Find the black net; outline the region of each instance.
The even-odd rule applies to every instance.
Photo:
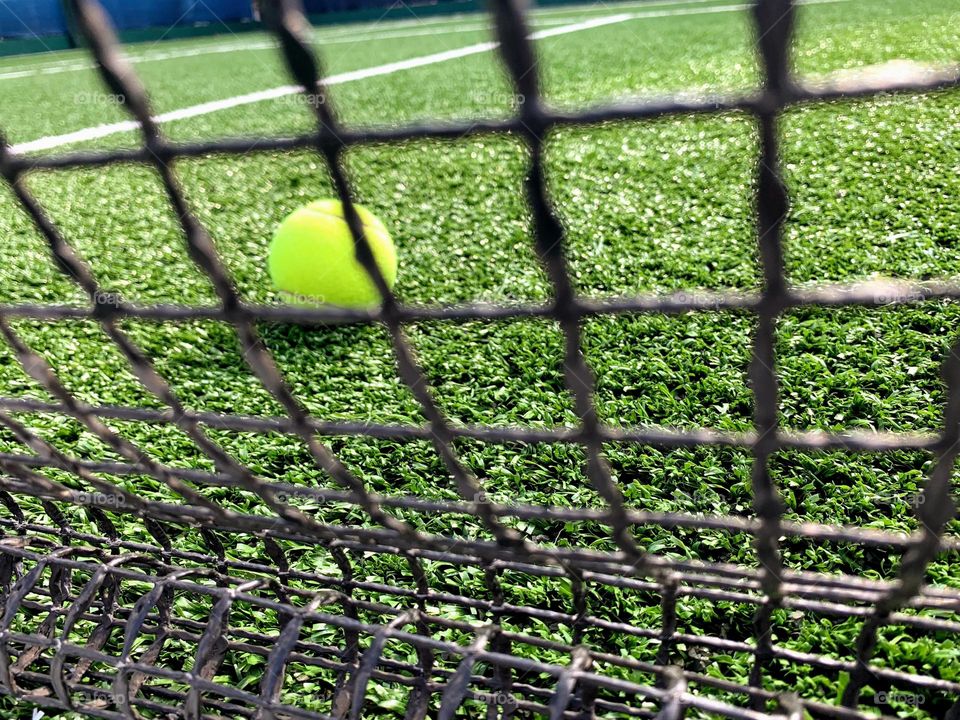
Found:
[[[561,113],[544,105],[524,12],[517,0],[494,0],[492,7],[500,53],[521,103],[512,119],[355,130],[338,124],[312,51],[306,19],[293,0],[265,3],[265,20],[276,34],[293,78],[314,101],[317,132],[295,137],[181,143],[168,142],[153,119],[146,93],[122,53],[102,8],[92,0],[73,0],[76,17],[106,82],[141,127],[140,149],[28,157],[0,149],[1,174],[47,241],[56,264],[90,297],[90,306],[0,306],[0,331],[22,367],[56,402],[0,397],[0,424],[25,447],[25,453],[0,455],[0,590],[0,682],[3,692],[43,706],[106,718],[531,717],[868,717],[879,693],[901,693],[934,714],[957,716],[956,646],[960,625],[960,591],[925,583],[929,564],[959,545],[943,532],[955,511],[950,482],[960,438],[960,345],[943,367],[948,399],[941,434],[791,432],[778,426],[777,318],[789,309],[814,306],[873,306],[958,298],[960,287],[946,283],[873,283],[793,289],[786,283],[782,239],[788,200],[778,151],[778,120],[788,105],[888,93],[943,90],[960,83],[957,71],[901,72],[895,80],[865,75],[811,86],[793,80],[788,56],[795,9],[791,0],[759,0],[753,10],[764,82],[757,95],[636,102]],[[755,116],[760,139],[755,212],[763,284],[759,293],[685,293],[590,300],[577,296],[565,256],[565,235],[545,189],[544,138],[557,126],[733,111]],[[408,306],[398,303],[372,259],[344,169],[344,152],[355,145],[511,132],[525,142],[529,161],[526,188],[536,252],[553,288],[549,304]],[[314,148],[326,163],[354,238],[358,257],[383,295],[377,311],[243,303],[211,239],[186,202],[173,169],[178,157]],[[583,323],[598,314],[752,312],[756,320],[749,377],[754,395],[753,432],[608,427],[597,418],[592,374],[582,348]],[[216,289],[217,307],[133,306],[105,289],[28,189],[24,178],[35,170],[102,166],[135,162],[155,169],[179,220],[190,256]],[[556,429],[459,425],[448,420],[435,399],[404,328],[414,321],[494,320],[547,317],[562,328],[564,380],[581,423]],[[326,421],[308,415],[257,333],[261,323],[380,323],[390,336],[398,373],[427,419],[422,427]],[[916,508],[919,529],[912,537],[873,529],[788,522],[770,467],[774,453],[788,451],[928,451],[934,462]],[[287,413],[280,418],[191,411],[121,325],[129,319],[169,322],[212,318],[234,328],[250,371]],[[674,448],[715,446],[751,452],[754,515],[743,517],[648,512],[628,507],[603,456],[607,443]],[[602,510],[492,503],[456,448],[466,442],[570,445],[583,450],[586,476],[605,504]],[[48,321],[94,320],[120,351],[137,379],[166,409],[87,405],[67,390],[55,367],[26,343],[13,322],[23,318]],[[340,460],[327,439],[343,436],[430,443],[460,493],[459,502],[376,494]],[[340,490],[268,482],[212,439],[215,430],[293,435]],[[853,545],[903,557],[894,580],[791,570],[783,562],[782,545],[797,538],[816,544]],[[635,529],[645,526],[752,536],[759,564],[750,566],[715,559],[677,560],[642,546]],[[73,417],[123,459],[106,463],[66,455],[17,418],[38,413]],[[152,457],[112,426],[132,422],[174,426],[187,435],[216,469],[210,471]],[[943,665],[892,666],[875,658],[882,631],[890,625],[940,645]],[[787,626],[802,619],[820,624],[859,622],[851,648],[802,651],[776,642]],[[517,519],[603,527],[614,549],[557,545],[518,530]],[[684,633],[684,615],[696,602],[753,617],[748,635]],[[484,529],[479,535],[430,534],[408,518],[417,515],[470,516]],[[161,503],[126,490],[109,476],[141,476],[168,488],[175,501]],[[814,682],[781,691],[797,665],[839,683],[835,703],[821,697]],[[620,620],[602,605],[613,594],[655,612],[648,625]],[[243,514],[218,501],[224,490],[250,493],[269,507],[269,514]],[[705,670],[707,656],[745,657],[750,678],[730,678]],[[354,508],[356,522],[333,523],[292,500]],[[533,579],[555,590],[536,604],[513,592]],[[118,527],[119,516],[138,518],[152,542],[130,539]],[[27,497],[42,504],[46,523],[23,512]],[[82,505],[89,522],[80,527],[64,509]]]

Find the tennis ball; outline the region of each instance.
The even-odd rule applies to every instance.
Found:
[[[268,270],[276,289],[293,296],[293,301],[306,305],[312,302],[351,308],[367,308],[381,304],[381,297],[370,277],[356,258],[353,238],[345,219],[342,203],[337,200],[319,200],[297,210],[284,219],[278,227],[269,248]],[[393,288],[397,273],[397,258],[394,244],[384,224],[366,208],[355,204],[375,260],[388,286]]]

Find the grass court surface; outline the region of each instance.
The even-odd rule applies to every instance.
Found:
[[[553,197],[569,235],[569,260],[579,292],[594,298],[684,290],[756,290],[760,281],[752,207],[757,139],[752,118],[734,114],[559,130],[551,135],[547,160]],[[783,120],[783,154],[793,204],[785,232],[789,280],[796,285],[884,277],[919,280],[960,276],[960,95],[941,93],[792,109]],[[520,142],[510,137],[353,148],[347,159],[357,198],[385,221],[397,243],[401,269],[395,293],[405,304],[548,301],[551,288],[534,255],[522,186],[527,157]],[[939,431],[945,397],[938,371],[960,323],[960,307],[944,301],[879,309],[801,309],[780,321],[781,424],[797,430]],[[748,8],[731,2],[690,0],[552,7],[532,13],[548,101],[568,108],[639,96],[738,91],[760,82]],[[746,379],[754,321],[749,314],[705,312],[675,316],[625,315],[587,320],[584,348],[597,378],[597,408],[605,424],[750,431],[752,395]],[[318,28],[315,37],[341,121],[349,126],[392,125],[423,119],[507,118],[515,100],[494,52],[469,48],[491,40],[487,17],[470,15]],[[155,173],[144,166],[31,173],[27,184],[103,284],[133,304],[215,305],[214,292],[190,259]],[[578,422],[561,373],[563,333],[549,320],[527,319],[504,322],[419,322],[408,329],[440,406],[455,423],[553,428]],[[248,34],[128,47],[159,115],[193,109],[163,128],[175,140],[288,135],[311,130],[310,110],[296,94],[255,102],[243,97],[292,82],[269,36]],[[310,200],[335,195],[321,160],[310,152],[180,160],[176,166],[187,196],[249,303],[280,303],[267,278],[265,257],[272,230],[286,214]],[[316,419],[422,425],[417,403],[396,376],[389,338],[380,327],[360,325],[315,329],[264,323],[262,335],[300,401]],[[850,0],[801,6],[794,58],[798,74],[811,76],[902,59],[941,65],[960,59],[960,4],[941,0]],[[41,153],[140,145],[136,132],[101,130],[90,141],[71,134],[128,120],[101,84],[85,52],[0,59],[0,130],[13,147]],[[866,454],[787,452],[773,459],[789,520],[912,532],[917,524],[911,505],[932,462],[926,451]],[[751,516],[750,452],[729,448],[660,449],[610,444],[606,454],[629,506],[646,510]],[[284,414],[244,365],[232,328],[217,322],[152,323],[127,320],[123,325],[192,410],[259,416]],[[600,508],[604,505],[583,474],[581,448],[564,445],[515,446],[459,440],[456,447],[493,502]],[[66,387],[88,404],[163,408],[137,381],[95,322],[10,322],[56,368]],[[326,439],[343,462],[375,493],[453,500],[458,492],[429,443],[338,436]],[[85,296],[53,264],[45,243],[5,186],[0,204],[0,304],[84,304]],[[295,438],[210,429],[210,436],[265,480],[334,488]],[[667,556],[757,565],[751,538],[732,531],[638,528],[640,546]],[[900,555],[879,549],[788,539],[781,545],[788,568],[894,578]],[[890,627],[881,631],[875,662],[960,682],[960,646]],[[786,648],[850,659],[861,620],[827,621],[783,613],[775,641]],[[211,461],[173,426],[111,420],[110,425],[166,464],[213,471]],[[686,600],[679,612],[686,633],[750,638],[753,607]],[[16,417],[68,454],[96,461],[119,459],[73,418],[20,412]],[[606,526],[508,519],[506,523],[545,543],[615,549]],[[752,667],[749,655],[678,647],[689,668],[744,683]],[[844,680],[786,667],[767,687],[831,701],[841,694]],[[657,627],[659,607],[607,587],[591,607],[621,621]],[[50,400],[4,345],[0,350],[0,397]],[[425,532],[488,538],[478,519],[402,511],[397,515]],[[514,604],[543,604],[556,586],[532,577],[507,589]],[[437,568],[433,587],[483,592],[482,574]],[[370,523],[358,508],[299,503],[326,523]],[[146,476],[115,476],[111,480],[151,499],[177,501],[173,493]],[[216,489],[209,496],[237,511],[271,514],[254,495]],[[960,587],[957,557],[945,554],[929,568],[931,582]],[[653,660],[658,643],[635,637],[608,651]],[[385,718],[403,710],[403,695],[382,687],[377,705]],[[232,667],[232,684],[255,688],[261,667]],[[115,520],[126,536],[151,541],[136,519],[118,513]],[[299,562],[313,571],[330,559],[305,547]],[[0,453],[25,453],[11,433],[1,431]],[[371,575],[392,572],[387,559],[370,560]],[[82,508],[64,507],[77,527],[85,522]],[[257,549],[238,544],[229,551],[246,560]],[[312,690],[308,675],[288,700]],[[209,112],[195,107],[218,100],[228,107]],[[903,717],[930,717],[906,704]],[[526,628],[550,637],[558,628]]]

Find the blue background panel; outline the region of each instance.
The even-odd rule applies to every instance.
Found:
[[[395,0],[304,0],[304,8],[307,13],[315,13],[320,14],[330,12],[338,12],[362,9],[377,8],[381,7],[386,8],[396,5]]]
[[[252,3],[247,0],[101,0],[119,30],[127,30],[147,28],[160,28],[199,23],[235,22],[252,18]]]
[[[182,22],[190,24],[201,23],[214,23],[221,22],[228,23],[252,19],[252,3],[248,0],[179,0],[179,15],[183,18]]]
[[[147,28],[166,28],[204,23],[212,24],[237,22],[252,19],[252,0],[100,0],[118,30],[137,30]],[[0,37],[9,38],[62,35],[68,31],[62,0],[0,0]]]
[[[66,32],[66,22],[60,0],[0,0],[0,37],[29,37],[62,34]]]
[[[168,27],[176,23],[178,16],[177,12],[179,3],[171,0],[152,1],[148,0],[100,0],[118,30],[147,28],[148,27]]]

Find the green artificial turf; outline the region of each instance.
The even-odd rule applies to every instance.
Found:
[[[546,156],[551,194],[568,234],[568,260],[578,292],[594,297],[683,290],[756,290],[759,281],[752,203],[757,145],[754,121],[734,114],[555,131]],[[950,278],[960,275],[960,95],[944,93],[793,109],[782,119],[784,165],[793,201],[785,232],[790,282]],[[533,253],[522,187],[527,155],[517,138],[495,137],[357,148],[347,154],[356,197],[385,220],[397,242],[401,269],[396,292],[405,303],[545,301],[551,289]],[[939,371],[960,319],[951,302],[895,308],[791,311],[779,322],[780,417],[785,428],[937,432],[945,399]],[[615,426],[659,425],[744,431],[752,427],[752,397],[746,376],[755,321],[746,314],[709,312],[668,317],[642,315],[595,318],[584,323],[584,347],[596,377],[600,419]],[[678,4],[692,14],[643,18],[539,41],[546,97],[566,108],[649,94],[751,89],[760,77],[747,12],[705,12],[721,2]],[[213,304],[212,288],[190,259],[157,177],[146,167],[117,167],[31,174],[27,184],[104,286],[134,303]],[[555,323],[539,319],[491,323],[424,321],[406,329],[442,410],[458,424],[547,427],[577,423],[562,375],[562,334]],[[334,192],[320,158],[308,152],[179,160],[177,170],[190,204],[211,235],[245,300],[278,304],[264,260],[272,229],[289,211]],[[263,324],[262,336],[301,403],[317,418],[407,424],[424,422],[415,400],[396,375],[389,339],[380,327],[304,328]],[[813,75],[896,59],[940,63],[959,60],[960,6],[940,0],[853,0],[801,8],[794,57],[798,71]],[[899,532],[917,529],[911,504],[932,464],[928,453],[790,453],[777,454],[772,465],[791,520],[854,525]],[[490,52],[332,87],[338,114],[349,125],[386,125],[432,118],[505,117],[514,99],[494,54]],[[629,506],[649,510],[752,516],[750,453],[730,448],[658,449],[610,443],[606,454]],[[190,409],[247,415],[279,415],[283,411],[248,371],[230,327],[206,320],[177,324],[125,321],[123,325]],[[130,47],[157,113],[291,83],[266,35],[250,35]],[[600,508],[604,503],[585,476],[579,447],[457,442],[457,450],[494,502]],[[89,69],[1,80],[0,130],[14,144],[126,119]],[[65,385],[86,403],[162,408],[127,371],[125,361],[94,323],[10,322],[55,368]],[[490,37],[481,16],[317,30],[328,75],[481,43]],[[374,492],[453,500],[458,490],[429,443],[341,437],[326,439],[342,460]],[[0,303],[84,303],[77,286],[57,271],[43,241],[5,187],[0,193]],[[292,96],[166,124],[163,129],[177,140],[298,133],[311,129],[308,107]],[[335,488],[293,437],[210,430],[210,436],[265,480]],[[893,579],[900,563],[895,552],[791,538],[782,543],[788,568]],[[637,529],[640,545],[671,557],[757,564],[750,538],[734,532],[652,528]],[[957,680],[960,652],[955,640],[882,630],[876,663]],[[783,612],[775,615],[776,642],[791,649],[849,659],[861,623]],[[156,458],[173,466],[213,470],[212,463],[176,428],[120,421],[109,424]],[[682,600],[680,631],[750,640],[753,606]],[[593,585],[587,599],[594,614],[657,629],[660,602],[654,595]],[[73,419],[21,413],[18,418],[65,452],[93,460],[119,459]],[[509,524],[547,544],[614,550],[606,527],[512,520]],[[831,702],[841,695],[844,679],[785,665],[768,686]],[[679,659],[700,672],[742,683],[750,676],[750,656],[678,647]],[[510,602],[570,609],[566,582],[517,576],[508,588]],[[652,3],[546,9],[533,17],[538,30],[622,12],[651,12]],[[487,531],[473,517],[396,513],[426,532],[487,538]],[[50,400],[3,346],[0,350],[0,394]],[[486,597],[482,573],[427,564],[436,588]],[[0,74],[87,61],[81,52],[0,60]],[[315,668],[293,671],[284,696],[291,703],[318,696]],[[143,496],[177,503],[177,495],[148,477],[106,477]],[[239,491],[203,491],[235,511],[271,514],[259,498]],[[239,657],[221,679],[255,692],[262,666]],[[371,524],[360,510],[298,502],[326,522]],[[653,661],[658,643],[622,637],[610,651]],[[930,566],[930,580],[960,587],[955,557],[944,556]],[[300,547],[302,567],[338,573],[325,551]],[[383,716],[402,711],[402,695],[378,685],[373,691]],[[393,558],[368,558],[369,577],[404,575]],[[70,149],[136,146],[136,134],[123,133]],[[245,44],[252,49],[161,59],[159,54]],[[115,515],[125,537],[153,542],[137,521]],[[561,639],[570,628],[532,624],[522,631]],[[0,452],[25,452],[10,433],[0,430]],[[250,627],[273,628],[277,619],[249,612]],[[24,499],[28,515],[44,519],[39,503]],[[200,550],[199,535],[185,534],[178,542]],[[64,508],[75,523],[85,523],[82,509]],[[338,643],[319,626],[310,638]],[[240,544],[233,554],[257,553],[259,546]],[[210,608],[186,607],[181,611],[203,618]],[[930,717],[905,705],[904,717]],[[474,621],[462,608],[443,611]]]

